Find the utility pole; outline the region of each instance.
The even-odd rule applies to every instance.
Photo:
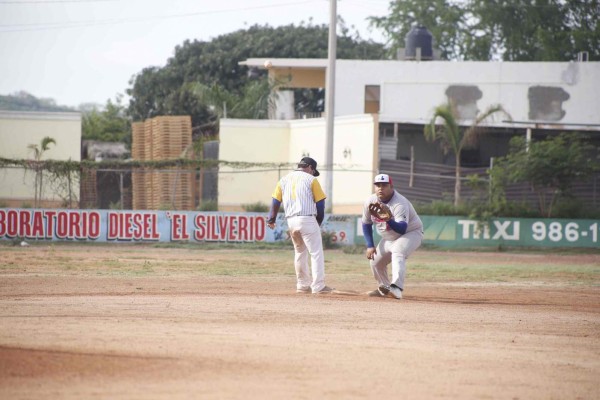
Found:
[[[332,194],[333,184],[333,150],[334,128],[335,106],[334,108],[335,86],[335,74],[337,39],[336,26],[337,28],[337,0],[329,0],[330,4],[330,11],[328,51],[328,62],[326,74],[326,102],[325,106],[326,118],[326,152],[325,165],[327,168],[325,192],[330,209],[330,212],[333,212],[333,198]]]

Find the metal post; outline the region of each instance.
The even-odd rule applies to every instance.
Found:
[[[492,171],[494,167],[494,157],[490,157],[490,164],[488,177],[488,181],[489,201],[487,202],[491,203],[492,199],[493,190],[493,186]]]
[[[72,176],[71,178],[72,173],[71,170],[69,170],[68,175],[68,189],[69,195],[68,193],[69,201],[68,208],[71,209],[72,207]]]
[[[336,49],[336,44],[337,35],[336,31],[337,21],[337,0],[330,0],[330,6],[329,36],[328,51],[328,63],[326,77],[326,103],[325,107],[326,115],[326,152],[325,165],[327,169],[325,191],[331,212],[333,212],[333,198],[332,194],[333,182],[333,152],[334,124],[335,110],[334,105]]]
[[[119,175],[119,180],[120,198],[120,209],[123,210],[124,208],[124,193],[123,195],[124,190],[123,177],[123,172],[120,172]]]
[[[414,153],[414,146],[411,145],[410,150],[410,170],[409,187],[411,187],[412,189],[414,182],[414,168],[415,164]]]

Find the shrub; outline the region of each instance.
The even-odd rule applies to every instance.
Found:
[[[557,218],[582,219],[600,219],[600,209],[594,208],[580,200],[569,198],[561,198],[557,203],[553,211]]]
[[[450,201],[445,201],[437,200],[430,203],[415,203],[414,206],[419,215],[434,215],[445,216],[464,215],[468,215],[470,207],[466,204],[462,204],[458,206],[454,206],[454,204]]]
[[[242,207],[246,212],[268,212],[269,210],[269,206],[261,202],[257,202],[255,203],[247,204],[243,204]]]
[[[218,202],[215,200],[206,200],[208,201],[203,201],[198,205],[197,210],[198,211],[218,211]]]
[[[341,246],[335,241],[334,240],[335,232],[322,231],[322,237],[323,245],[324,249],[333,249],[338,248]]]

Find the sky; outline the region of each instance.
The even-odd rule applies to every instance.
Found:
[[[39,98],[52,98],[60,105],[76,107],[83,103],[98,103],[104,105],[110,99],[114,101],[118,94],[125,94],[132,76],[149,66],[164,66],[176,47],[186,40],[209,41],[221,35],[244,29],[256,24],[274,27],[312,21],[314,25],[329,24],[329,0],[225,0],[217,1],[195,0],[0,0],[0,96],[25,91]],[[337,12],[351,29],[358,31],[362,38],[384,43],[385,37],[381,31],[369,28],[367,16],[386,16],[390,0],[337,0]]]

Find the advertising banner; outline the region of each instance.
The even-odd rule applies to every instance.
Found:
[[[146,242],[273,242],[290,240],[286,220],[282,213],[277,216],[275,229],[269,229],[266,224],[266,213],[241,213],[174,211],[135,211],[44,209],[4,209],[0,210],[0,240],[84,241],[121,243]],[[420,216],[424,224],[424,243],[449,247],[510,246],[539,247],[600,247],[600,220],[540,219],[498,218],[485,223],[460,217]],[[321,228],[331,242],[343,245],[365,245],[360,216],[326,214]],[[376,242],[381,238],[375,233]]]
[[[87,241],[125,243],[132,242],[271,242],[289,240],[286,221],[281,213],[278,217],[275,229],[271,230],[266,226],[266,213],[233,213],[177,211],[129,211],[95,210],[39,209],[0,209],[0,239],[46,240],[51,241]],[[332,235],[330,240],[344,244],[354,244],[354,216],[326,215],[322,225],[322,230]]]
[[[600,247],[599,231],[600,221],[596,220],[507,218],[493,219],[485,223],[460,217],[436,217],[426,216],[422,217],[425,227],[425,238],[426,242],[444,246],[495,246],[556,247]]]
[[[480,247],[484,246],[533,247],[575,247],[600,248],[600,221],[596,220],[501,218],[491,220],[484,223],[480,221],[467,219],[462,217],[421,216],[424,226],[424,243],[438,246],[451,247]],[[365,244],[361,221],[357,218],[356,225],[356,244]],[[375,233],[375,243],[381,238]]]

